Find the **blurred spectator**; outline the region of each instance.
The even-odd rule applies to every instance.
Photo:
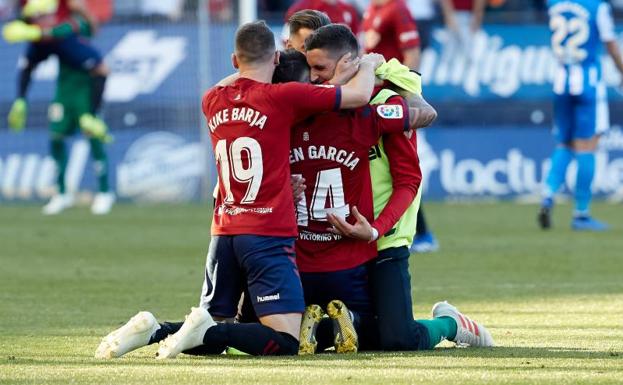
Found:
[[[113,12],[113,7],[112,0],[87,0],[86,3],[88,9],[92,13],[99,23],[104,23],[110,20],[112,16]]]
[[[416,22],[420,36],[420,46],[423,51],[426,48],[430,45],[432,29],[436,18],[437,2],[442,3],[449,3],[453,0],[407,0],[407,5],[412,15]],[[442,5],[442,9],[449,9],[449,4]]]
[[[140,5],[141,5],[140,11],[143,16],[163,16],[171,20],[179,20],[181,17],[183,12],[184,0],[142,0]]]
[[[232,21],[234,16],[234,10],[232,0],[209,0],[208,6],[209,8],[209,13],[212,19],[217,21],[224,22]]]
[[[481,28],[484,15],[484,11],[487,3],[486,0],[454,0],[441,2],[442,9],[445,23],[448,33],[444,54],[447,60],[451,60],[458,55],[462,55],[469,59],[471,55],[472,42],[475,35]]]
[[[366,52],[373,52],[381,54],[388,60],[395,58],[411,69],[419,68],[420,50],[419,35],[414,21],[403,0],[372,0],[364,15],[362,26],[364,37],[364,48]]]

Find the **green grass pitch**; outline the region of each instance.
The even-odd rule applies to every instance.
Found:
[[[575,233],[569,230],[570,206],[557,206],[554,230],[545,233],[536,228],[534,206],[506,204],[427,204],[427,215],[442,244],[439,253],[411,257],[416,317],[428,317],[432,303],[447,298],[467,314],[488,326],[499,346],[493,349],[438,348],[430,352],[400,353],[375,353],[346,356],[326,354],[303,358],[257,358],[223,355],[211,358],[183,357],[163,363],[154,361],[155,345],[113,361],[98,361],[92,357],[101,337],[142,309],[150,310],[161,320],[179,320],[198,299],[209,236],[209,206],[171,206],[141,207],[118,205],[109,217],[92,217],[85,208],[77,208],[57,217],[42,217],[35,206],[0,206],[0,384],[296,384],[391,384],[424,383],[447,384],[592,384],[623,383],[623,207],[597,203],[594,214],[614,225],[613,231],[601,234]]]

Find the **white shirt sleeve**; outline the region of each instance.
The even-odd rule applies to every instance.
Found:
[[[616,37],[615,33],[611,7],[608,3],[602,2],[599,6],[597,14],[597,25],[599,33],[600,39],[603,42],[607,42],[614,41]]]

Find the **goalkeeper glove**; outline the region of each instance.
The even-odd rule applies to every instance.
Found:
[[[26,18],[35,18],[41,16],[52,14],[56,13],[59,5],[59,0],[28,0],[24,6],[22,10],[22,16]]]
[[[105,143],[109,143],[112,142],[113,138],[108,132],[108,128],[105,122],[99,118],[91,114],[86,113],[82,115],[79,119],[79,125],[83,133],[84,133],[88,136],[98,139]]]
[[[18,132],[22,131],[25,125],[27,113],[27,106],[26,102],[23,98],[19,98],[14,101],[11,107],[8,117],[8,125],[14,132]]]
[[[35,25],[31,25],[24,22],[20,20],[16,20],[5,24],[2,30],[2,34],[4,39],[9,43],[14,43],[26,41],[37,41],[41,40],[43,33],[41,27]]]

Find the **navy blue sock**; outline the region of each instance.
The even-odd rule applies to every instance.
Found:
[[[248,354],[257,356],[274,355],[294,355],[298,354],[299,341],[288,333],[278,332],[273,329],[258,323],[238,324],[240,323],[217,323],[217,325],[209,328],[204,337],[204,344],[203,348],[207,354],[219,354],[227,347],[231,347]]]
[[[171,334],[177,333],[182,326],[184,322],[165,322],[160,324],[160,329],[156,330],[152,335],[148,344],[152,344],[157,343],[167,338]]]

